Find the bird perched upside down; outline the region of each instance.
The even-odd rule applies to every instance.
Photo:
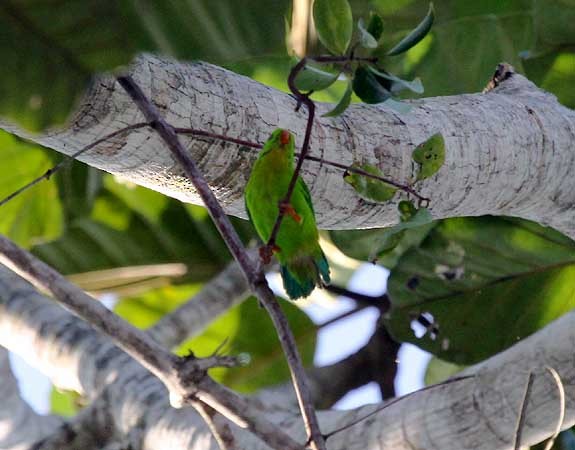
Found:
[[[295,299],[308,296],[316,285],[321,286],[330,281],[329,265],[319,244],[319,237],[309,190],[301,177],[298,178],[289,204],[281,204],[287,192],[290,181],[294,173],[294,137],[288,130],[276,129],[262,149],[254,165],[245,190],[246,207],[250,220],[264,244],[268,242],[281,207],[285,216],[276,238],[273,250],[280,264],[284,288],[291,299]]]

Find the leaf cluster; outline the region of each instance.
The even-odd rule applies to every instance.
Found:
[[[319,67],[309,66],[296,78],[296,84],[301,91],[316,91],[326,89],[338,80],[343,79],[347,81],[345,92],[335,107],[324,115],[331,117],[339,115],[349,106],[353,93],[364,102],[371,104],[386,102],[404,112],[408,107],[400,105],[392,100],[404,89],[419,94],[423,93],[423,86],[420,80],[406,81],[385,70],[383,66],[383,57],[372,56],[387,46],[381,39],[385,25],[384,21],[378,13],[371,12],[367,23],[360,17],[354,34],[352,9],[347,0],[315,0],[313,10],[313,15],[319,39],[324,46],[335,58],[315,58],[315,62],[333,63],[329,71]],[[408,33],[404,38],[385,53],[386,58],[404,53],[419,43],[429,32],[434,20],[433,4],[430,4],[428,13],[415,29]]]

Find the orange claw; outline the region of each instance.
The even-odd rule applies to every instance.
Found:
[[[264,245],[259,248],[259,254],[262,261],[266,265],[270,263],[272,254],[272,252],[268,245]]]
[[[301,223],[302,222],[302,218],[301,217],[290,203],[287,203],[281,202],[279,206],[280,212],[285,215],[287,215],[294,219],[297,223]]]
[[[271,245],[264,245],[259,248],[259,254],[261,259],[264,264],[269,264],[271,260],[272,255],[281,251],[280,247],[274,244],[270,246]]]

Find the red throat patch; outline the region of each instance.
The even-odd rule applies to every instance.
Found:
[[[280,142],[282,145],[286,145],[289,144],[290,140],[290,132],[287,130],[282,130],[280,137]]]

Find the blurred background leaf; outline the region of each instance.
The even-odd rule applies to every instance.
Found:
[[[413,343],[446,361],[461,364],[475,363],[507,348],[575,307],[575,287],[571,281],[575,276],[575,243],[554,230],[523,221],[486,216],[479,218],[456,218],[444,220],[430,232],[420,246],[406,252],[392,272],[387,286],[392,304],[386,323],[391,334],[400,341]],[[412,324],[422,313],[437,331],[417,336]]]
[[[0,206],[0,233],[8,236],[20,245],[28,248],[33,245],[56,238],[61,233],[63,224],[62,207],[59,199],[57,186],[52,182],[43,181],[32,189],[25,191],[4,205]],[[51,160],[43,149],[39,146],[28,143],[0,129],[0,200],[11,194],[38,175],[43,173],[52,166]]]
[[[0,53],[5,57],[0,69],[0,115],[31,129],[36,130],[63,123],[90,80],[92,74],[113,69],[130,61],[137,52],[151,51],[187,60],[199,59],[221,64],[251,58],[285,53],[284,18],[289,6],[288,0],[270,0],[263,4],[255,0],[236,1],[232,0],[193,0],[188,2],[155,0],[104,0],[41,2],[5,0],[0,5]]]
[[[112,175],[104,175],[102,186],[89,214],[76,217],[69,222],[63,235],[58,240],[33,247],[32,252],[87,290],[97,293],[102,292],[129,293],[140,292],[176,281],[182,283],[207,281],[224,267],[231,257],[205,209],[191,205],[186,205],[151,190],[117,180]],[[240,219],[231,219],[246,242],[253,236],[251,225]]]

